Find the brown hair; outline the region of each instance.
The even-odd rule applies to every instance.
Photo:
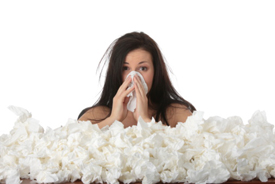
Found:
[[[118,75],[118,73],[122,73],[123,64],[128,53],[136,49],[143,49],[151,54],[153,59],[154,72],[154,76],[152,85],[151,89],[147,95],[148,99],[155,106],[151,108],[154,108],[157,112],[156,117],[156,121],[159,121],[161,116],[165,124],[169,125],[169,122],[167,121],[166,112],[167,108],[173,103],[185,105],[192,113],[195,109],[196,110],[194,106],[180,96],[173,86],[169,78],[166,65],[160,50],[156,42],[146,34],[142,32],[132,32],[124,35],[113,42],[107,50],[100,62],[98,68],[103,59],[106,55],[109,62],[106,78],[104,85],[103,90],[100,97],[96,103],[91,107],[86,108],[79,114],[78,119],[88,110],[94,107],[99,106],[105,106],[111,109],[112,111],[113,99],[122,83],[123,83],[121,75]],[[111,115],[111,110],[110,113],[103,120]],[[99,77],[101,77],[102,70]],[[106,60],[104,64],[105,66]]]

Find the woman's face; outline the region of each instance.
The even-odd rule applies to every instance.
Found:
[[[140,73],[143,77],[148,87],[148,92],[149,92],[152,86],[154,74],[154,68],[151,54],[148,52],[142,49],[135,49],[127,54],[125,61],[123,65],[123,69],[122,76],[124,82],[128,74],[132,71],[136,71]]]

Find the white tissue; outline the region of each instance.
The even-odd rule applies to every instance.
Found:
[[[245,126],[240,117],[232,117],[225,119],[217,116],[204,120],[203,113],[196,112],[189,116],[185,123],[179,122],[175,128],[164,126],[161,122],[157,122],[152,118],[152,122],[146,123],[139,117],[137,125],[124,129],[124,125],[117,120],[110,126],[100,130],[96,124],[92,124],[88,121],[78,121],[70,119],[64,126],[56,129],[48,128],[45,132],[38,122],[32,118],[29,112],[21,108],[13,107],[11,108],[19,117],[9,135],[0,135],[0,181],[9,184],[20,184],[20,178],[28,178],[39,183],[52,183],[73,182],[79,179],[84,183],[105,183],[117,184],[121,181],[125,183],[140,182],[144,184],[161,183],[194,183],[198,184],[211,183],[221,183],[231,179],[247,181],[257,178],[263,182],[275,176],[275,136],[273,131],[274,127],[268,123],[264,112],[257,111],[252,117]]]
[[[137,74],[141,80],[143,86],[147,95],[148,91],[148,88],[146,83],[143,77],[139,72],[133,71],[131,72],[127,75],[126,80],[129,77],[133,78],[132,79],[132,81],[128,87],[129,88],[131,88],[134,84],[134,76]],[[134,111],[136,107],[136,94],[135,89],[134,91],[127,95],[127,97],[131,96],[130,97],[129,101],[127,105],[127,109],[132,112],[134,112]]]

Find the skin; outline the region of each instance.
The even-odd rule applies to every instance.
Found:
[[[136,49],[128,53],[128,55],[127,55],[123,66],[123,70],[122,77],[123,81],[125,81],[127,75],[132,71],[136,71],[140,73],[143,77],[148,87],[148,90],[149,92],[152,86],[154,74],[154,68],[151,54],[148,52],[144,50],[140,49]]]
[[[98,124],[99,128],[101,128],[107,125],[111,125],[115,120],[117,120],[123,123],[125,128],[129,126],[136,125],[140,115],[145,122],[150,122],[152,117],[155,112],[148,107],[148,98],[146,94],[140,79],[136,74],[134,80],[134,86],[127,88],[131,82],[131,78],[129,76],[126,80],[126,76],[132,71],[136,71],[140,73],[143,77],[148,87],[148,92],[150,91],[152,86],[154,75],[154,68],[151,54],[143,49],[137,49],[128,53],[126,57],[124,62],[122,75],[123,82],[113,99],[113,103],[111,115],[103,121],[99,122],[93,122]],[[188,116],[193,115],[185,106],[178,104],[172,104],[167,108],[166,115],[171,127],[175,127],[178,122],[185,122]],[[79,120],[100,119],[105,117],[109,114],[110,109],[106,107],[98,107],[90,110],[85,113]],[[134,112],[128,111],[127,104],[130,98],[126,96],[135,90],[137,99],[137,106]]]
[[[154,74],[154,68],[151,54],[148,52],[142,49],[137,49],[128,53],[128,54],[125,59],[125,61],[123,67],[122,79],[125,81],[127,75],[132,71],[136,71],[140,73],[143,77],[148,87],[148,92],[150,91],[152,86]],[[149,121],[151,120],[150,116],[148,112],[148,99],[145,90],[142,85],[141,80],[136,74],[134,77],[134,86],[137,98],[137,106],[133,114],[136,121],[137,121],[139,116],[141,116],[145,121]]]

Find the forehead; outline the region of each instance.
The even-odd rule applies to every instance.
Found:
[[[129,63],[127,64],[138,62],[145,62],[152,63],[152,57],[150,53],[149,52],[142,49],[136,49],[134,50],[129,52],[126,57],[125,59],[125,63]]]

